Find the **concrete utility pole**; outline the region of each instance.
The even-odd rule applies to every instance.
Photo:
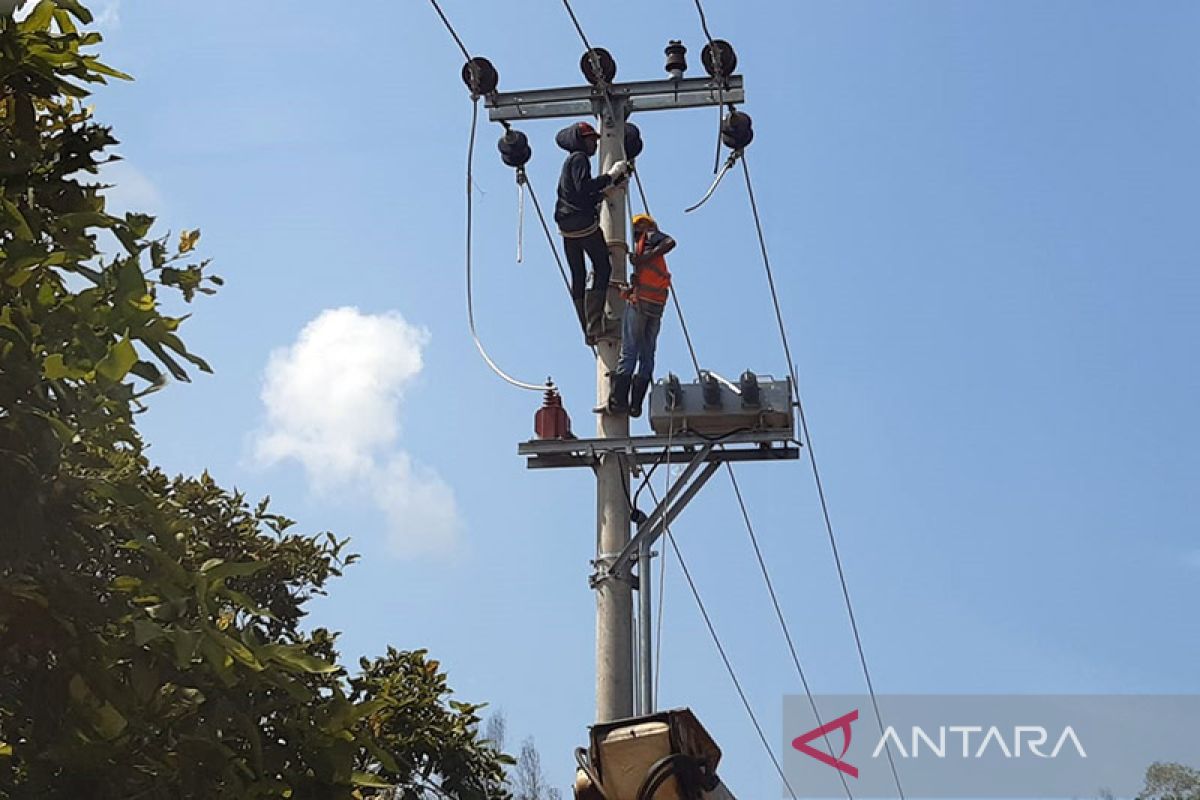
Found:
[[[601,576],[596,583],[596,721],[623,719],[633,715],[632,587],[631,582],[603,575],[614,557],[630,540],[630,514],[626,487],[630,477],[619,453],[610,451],[602,456],[597,471],[597,546],[595,564]],[[624,187],[610,193],[601,208],[601,227],[608,245],[613,282],[625,282],[628,247],[626,237],[627,181]],[[600,118],[599,166],[602,173],[624,158],[625,102],[607,102]],[[597,405],[606,403],[609,395],[609,375],[616,370],[621,344],[620,336],[597,341]],[[600,414],[597,418],[597,439],[627,439],[629,435],[629,415]],[[611,287],[608,292],[608,307],[618,320],[623,314],[624,302]]]
[[[596,455],[597,498],[595,571],[591,583],[596,592],[596,720],[601,723],[630,717],[634,712],[633,608],[632,595],[635,578],[626,570],[615,570],[616,558],[630,544],[630,511],[627,490],[635,445],[630,439],[628,416],[600,415],[598,419]],[[487,99],[490,120],[509,122],[594,115],[599,118],[599,170],[603,172],[624,157],[625,117],[634,112],[716,106],[744,102],[742,77],[734,75],[723,81],[705,78],[606,84],[494,94]],[[627,187],[611,192],[601,208],[601,228],[608,243],[614,281],[624,281],[627,273]],[[620,350],[620,334],[597,343],[597,404],[606,404],[609,392],[609,374],[615,369]],[[649,554],[647,548],[638,582],[643,593],[644,641],[648,630]],[[650,713],[653,709],[648,687],[648,649],[644,655],[638,713]],[[608,317],[621,320],[624,303],[610,286],[608,297]]]

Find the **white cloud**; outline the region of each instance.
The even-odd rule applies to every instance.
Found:
[[[120,23],[120,0],[107,0],[107,2],[103,2],[96,5],[93,10],[95,19],[94,24],[98,27],[112,29],[118,27]]]
[[[120,0],[106,0],[91,6],[94,18],[94,26],[105,28],[114,28],[118,26],[120,21]],[[31,13],[36,4],[33,0],[0,0],[0,14],[8,14],[15,13],[17,20],[22,20]]]
[[[106,199],[106,208],[109,213],[121,215],[131,211],[156,215],[161,213],[163,206],[163,199],[156,185],[142,172],[124,159],[107,163],[101,169],[98,181],[111,186],[103,192]]]
[[[428,331],[408,323],[399,313],[365,314],[354,307],[325,310],[303,328],[294,344],[270,354],[261,395],[267,419],[255,438],[255,453],[260,462],[267,465],[293,459],[302,465],[310,483],[318,492],[357,492],[377,506],[387,519],[390,543],[398,553],[408,554],[452,551],[461,526],[452,488],[432,470],[417,464],[398,446],[401,432],[399,421],[405,394],[424,368],[423,351],[429,340]]]

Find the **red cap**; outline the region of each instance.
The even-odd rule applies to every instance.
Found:
[[[587,122],[580,122],[576,125],[581,136],[592,136],[599,137],[599,135],[592,125]]]

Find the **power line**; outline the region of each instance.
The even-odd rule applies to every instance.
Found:
[[[785,618],[759,544],[757,536],[732,465],[726,462],[725,466],[749,537],[756,555],[762,575],[795,667],[818,726],[824,724]],[[672,281],[671,294],[689,354],[698,376],[701,370],[696,352],[690,336],[676,287]],[[650,214],[647,198],[637,170],[634,175],[645,211]],[[849,800],[854,799],[844,776],[838,775]],[[834,749],[826,733],[823,738],[827,749],[832,757]],[[660,619],[658,632],[661,640],[662,627]],[[660,586],[660,605],[662,601],[662,590]],[[656,668],[660,663],[656,654]],[[668,433],[673,431],[673,424]]]
[[[563,0],[563,4],[573,23],[575,28],[585,47],[589,52],[593,49],[590,44],[582,27],[569,1],[570,0]]]
[[[551,382],[544,384],[534,384],[522,381],[512,377],[499,367],[487,352],[476,330],[473,306],[473,253],[472,249],[473,229],[473,162],[478,122],[478,97],[472,97],[472,116],[466,162],[466,292],[468,327],[475,346],[487,365],[501,378],[515,387],[535,391],[544,391],[553,386]],[[471,56],[436,0],[430,0],[433,7],[464,56],[470,61]]]
[[[693,0],[698,13],[704,34],[710,45],[713,46],[714,55],[715,57],[715,45],[713,45],[713,38],[708,28],[706,16],[700,0]]]
[[[823,727],[824,723],[807,679],[779,601],[743,497],[739,483],[731,466],[727,462],[726,466],[746,528],[771,600],[793,662],[815,718],[818,727]],[[853,796],[844,775],[839,772],[839,777],[848,798],[853,800]],[[833,748],[827,732],[823,736],[827,751],[833,756]]]
[[[502,379],[518,388],[536,391],[543,391],[554,386],[549,378],[545,384],[533,384],[513,378],[500,368],[487,352],[477,332],[474,318],[473,301],[473,190],[475,183],[473,175],[473,160],[478,124],[478,97],[472,96],[472,118],[467,157],[467,189],[466,276],[467,307],[469,328],[474,344],[487,365]],[[528,189],[542,228],[545,234],[560,275],[569,294],[570,290],[569,280],[554,243],[533,186],[526,178],[523,168],[518,168],[518,184]],[[468,62],[472,59],[461,38],[436,0],[429,0],[450,35]]]
[[[769,743],[717,632],[701,596],[669,527],[664,525],[665,535],[673,550],[715,646],[763,747],[793,800],[797,798],[796,792],[791,786],[779,761]],[[650,490],[655,503],[659,502],[656,494],[651,486]]]
[[[746,157],[743,154],[742,163],[746,186],[780,335],[792,382],[805,445],[807,449],[827,535],[831,548],[848,616],[850,621],[861,666],[867,686],[880,733],[884,733],[885,729],[861,638],[835,533],[807,422],[807,418],[800,394],[796,368],[793,359],[767,249],[759,212]],[[885,741],[885,750],[899,796],[904,800],[904,794],[890,745]]]
[[[436,0],[430,0],[431,3],[447,30],[450,34],[461,51],[465,59],[471,61],[471,56],[461,39]]]
[[[542,392],[552,387],[552,383],[536,384],[525,382],[512,377],[499,367],[487,352],[476,330],[473,306],[473,255],[472,251],[473,213],[473,160],[477,130],[479,102],[477,97],[472,102],[472,117],[467,156],[466,215],[466,295],[469,330],[477,350],[494,373],[511,385],[523,389]]]

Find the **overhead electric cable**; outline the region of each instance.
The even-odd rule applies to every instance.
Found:
[[[466,288],[468,321],[470,333],[475,346],[489,368],[502,379],[515,387],[535,391],[544,391],[555,388],[550,378],[543,384],[534,384],[513,378],[497,365],[486,350],[478,334],[475,322],[473,303],[473,195],[475,184],[473,173],[473,161],[478,122],[478,96],[472,93],[472,117],[467,156],[466,178],[467,182],[466,225]],[[527,186],[559,271],[569,294],[569,281],[550,234],[532,185],[525,178],[524,169],[518,169],[518,186]],[[436,0],[429,1],[470,66],[472,58],[461,38]],[[518,261],[521,260],[521,244],[518,240]],[[518,212],[523,215],[523,203]]]
[[[710,45],[713,45],[713,38],[708,28],[706,16],[700,0],[694,0],[694,4],[697,10],[700,20],[703,32]]]
[[[519,380],[509,375],[497,365],[487,352],[476,330],[473,306],[473,269],[472,260],[473,204],[473,159],[477,128],[479,99],[475,97],[472,102],[472,118],[467,158],[466,211],[466,295],[469,330],[477,350],[494,373],[510,384],[518,388],[534,391],[543,392],[554,385],[549,380],[544,384],[535,384]]]
[[[575,28],[585,47],[589,52],[593,49],[589,42],[585,33],[569,1],[570,0],[562,0],[563,4],[573,23]]]
[[[823,518],[861,666],[881,736],[886,732],[860,634],[836,537],[807,422],[807,418],[800,394],[796,368],[793,359],[767,249],[760,216],[749,170],[747,158],[743,154],[742,163],[746,186],[778,327],[791,379],[804,442],[807,448]],[[885,740],[885,750],[900,800],[905,798],[890,745]]]
[[[749,537],[756,555],[764,581],[796,670],[818,727],[824,724],[784,615],[760,547],[757,536],[732,465],[726,461],[725,466]],[[677,287],[672,284],[671,294],[690,357],[699,377],[701,370],[677,293]],[[646,213],[650,214],[648,203],[636,169],[634,174]],[[848,798],[853,800],[853,796],[844,776],[838,774]],[[833,756],[833,747],[826,733],[823,738],[828,752]],[[658,631],[661,638],[661,622]],[[660,588],[660,604],[662,595]]]
[[[437,0],[430,0],[431,4],[460,50],[467,61],[471,61],[471,56],[461,39],[442,10]]]
[[[717,632],[680,549],[677,544],[668,525],[664,525],[665,535],[674,553],[719,655],[764,749],[792,798],[796,800],[797,796],[769,742],[746,694]],[[652,498],[658,503],[657,495],[651,486]]]

